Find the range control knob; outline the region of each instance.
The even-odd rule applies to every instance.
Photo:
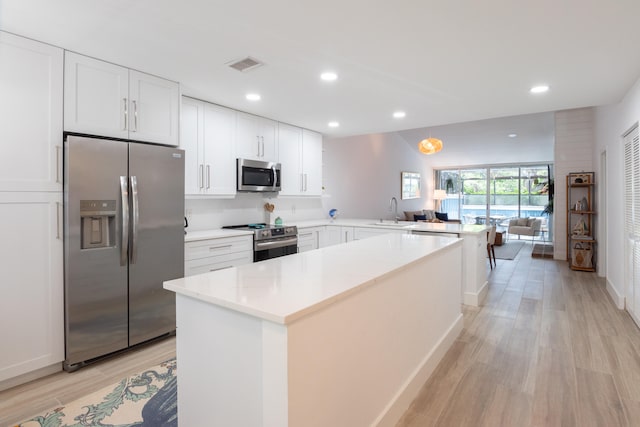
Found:
[[[270,237],[270,230],[261,230],[260,235],[261,233],[261,237],[266,238],[266,237]]]

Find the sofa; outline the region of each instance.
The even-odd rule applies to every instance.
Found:
[[[406,221],[414,221],[437,222],[460,223],[462,221],[455,219],[449,219],[447,213],[436,212],[435,210],[431,210],[423,209],[425,210],[413,211],[404,211]]]
[[[518,235],[518,239],[521,236],[531,236],[532,240],[536,236],[540,234],[542,226],[542,220],[538,218],[516,218],[509,220],[508,230],[507,231],[508,235],[511,234]]]

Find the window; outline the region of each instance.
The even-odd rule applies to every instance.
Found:
[[[499,227],[506,227],[509,219],[519,217],[542,217],[548,211],[551,165],[542,164],[540,165],[531,165],[487,166],[462,169],[444,169],[435,171],[435,188],[447,190],[447,198],[442,201],[441,210],[448,213],[450,218],[461,219],[463,223],[482,224],[488,223],[495,224]]]

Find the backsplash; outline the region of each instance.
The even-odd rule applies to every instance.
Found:
[[[234,199],[185,199],[185,215],[188,219],[189,225],[188,231],[195,231],[219,228],[223,226],[252,223],[266,222],[267,218],[264,206],[267,202],[276,206],[271,215],[271,224],[278,216],[282,218],[284,224],[293,224],[297,221],[328,218],[329,207],[325,207],[331,200],[324,198],[266,197],[262,194],[250,193],[238,193]]]

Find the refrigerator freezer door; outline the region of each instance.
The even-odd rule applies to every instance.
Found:
[[[122,249],[122,218],[127,209],[122,203],[120,177],[127,177],[127,143],[80,137],[68,137],[65,146],[65,317],[65,329],[66,367],[128,347],[127,264],[121,265],[120,261],[121,249],[127,252],[126,243]],[[90,232],[91,236],[82,235]]]
[[[129,239],[130,243],[129,260],[129,344],[134,345],[175,330],[175,294],[163,289],[163,281],[184,277],[184,151],[174,148],[141,144],[129,144],[129,156],[131,205],[130,220],[132,227]]]

